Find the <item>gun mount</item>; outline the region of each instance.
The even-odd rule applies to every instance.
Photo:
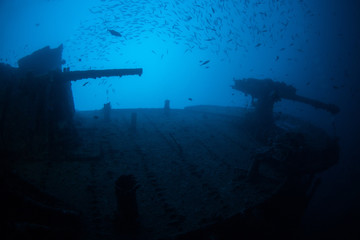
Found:
[[[3,149],[6,142],[17,142],[24,146],[29,146],[36,143],[32,138],[40,137],[46,144],[52,142],[61,135],[66,135],[63,131],[72,132],[72,120],[75,111],[71,86],[71,81],[83,79],[116,76],[136,75],[141,76],[143,72],[142,68],[126,69],[89,70],[85,71],[69,71],[68,67],[61,71],[61,67],[64,62],[62,58],[63,45],[51,50],[48,46],[36,51],[31,54],[20,59],[18,62],[19,67],[15,68],[5,64],[0,63],[0,144]],[[9,145],[15,146],[18,144],[10,144]]]
[[[276,82],[270,79],[265,79],[261,80],[252,78],[246,78],[248,79],[234,80],[236,84],[231,87],[246,94],[251,95],[253,99],[257,99],[257,103],[253,102],[255,106],[257,112],[262,119],[272,119],[273,106],[275,102],[281,101],[281,99],[286,99],[301,102],[312,106],[318,108],[325,110],[333,114],[337,114],[340,110],[339,107],[333,104],[327,104],[320,101],[297,95],[296,92],[296,88],[283,82]]]

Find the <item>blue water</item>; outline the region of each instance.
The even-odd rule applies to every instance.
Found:
[[[312,122],[331,133],[339,136],[342,149],[341,160],[338,165],[323,174],[324,183],[309,208],[309,212],[305,219],[316,226],[317,220],[348,218],[358,199],[360,156],[358,148],[359,139],[360,77],[360,51],[359,4],[354,0],[241,0],[148,0],[100,0],[1,0],[0,5],[0,61],[16,67],[18,59],[47,45],[54,47],[64,43],[63,59],[67,62],[63,65],[73,70],[120,68],[143,68],[143,75],[77,81],[72,83],[76,110],[102,109],[104,103],[111,102],[113,108],[160,108],[168,98],[172,108],[182,108],[186,106],[208,104],[215,105],[248,107],[252,99],[230,88],[234,79],[249,78],[269,78],[296,86],[300,95],[339,105],[341,111],[337,116],[303,105],[285,101],[276,104],[275,110],[295,115]],[[114,36],[108,30],[116,30],[122,36]]]

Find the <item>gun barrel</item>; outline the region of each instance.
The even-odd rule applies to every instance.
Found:
[[[327,111],[333,114],[337,114],[340,110],[339,107],[333,104],[328,104],[312,99],[297,95],[295,95],[290,98],[286,98],[288,99],[308,104],[316,108],[319,108]]]
[[[143,68],[136,68],[132,69],[117,69],[97,70],[78,71],[74,71],[62,72],[62,78],[68,81],[74,81],[82,79],[93,78],[108,77],[115,76],[119,76],[119,77],[127,75],[137,75],[141,76],[143,72]]]
[[[260,99],[260,98],[265,99],[268,101],[270,100],[265,98],[271,94],[276,93],[276,96],[281,99],[286,99],[300,102],[311,105],[311,106],[325,110],[333,114],[337,114],[340,110],[338,106],[331,104],[324,103],[320,101],[300,96],[296,94],[296,89],[292,86],[286,84],[282,82],[275,82],[270,79],[265,79],[261,80],[257,79],[249,78],[248,79],[238,80],[234,80],[235,84],[232,88],[243,92],[246,94],[250,94],[252,97]],[[275,100],[272,102],[274,103],[277,101]]]

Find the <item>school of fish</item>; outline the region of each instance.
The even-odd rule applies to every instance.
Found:
[[[79,35],[75,37],[77,41],[85,41],[85,52],[92,53],[98,58],[105,60],[109,51],[118,50],[120,55],[122,48],[127,46],[130,42],[140,44],[146,39],[157,38],[166,43],[171,43],[179,45],[184,48],[184,54],[191,54],[194,50],[209,51],[223,60],[230,58],[230,52],[241,51],[247,52],[249,48],[273,47],[285,37],[294,40],[287,46],[282,47],[279,51],[283,51],[289,48],[296,48],[296,39],[300,34],[292,32],[287,32],[288,25],[296,16],[298,9],[302,9],[302,12],[309,16],[313,15],[303,0],[211,0],[207,1],[202,0],[102,0],[101,4],[89,9],[95,21],[83,22],[80,28]],[[148,49],[155,55],[161,56],[161,60],[168,54],[168,50],[160,52],[154,49]],[[200,65],[207,68],[211,59],[201,59]],[[277,55],[274,61],[280,60]],[[97,39],[92,42],[88,39]],[[303,51],[299,47],[297,51]]]

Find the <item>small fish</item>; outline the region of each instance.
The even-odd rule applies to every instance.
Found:
[[[210,60],[208,60],[204,61],[204,62],[199,65],[202,66],[210,62]]]
[[[80,58],[77,60],[80,62],[83,60]]]
[[[275,62],[276,61],[278,61],[279,60],[279,56],[276,56]]]
[[[114,30],[108,29],[108,31],[109,31],[111,35],[119,37],[123,36],[118,32]]]
[[[188,98],[189,101],[192,101],[192,98]]]
[[[259,43],[254,47],[259,47],[263,44]]]
[[[96,116],[93,116],[94,119],[98,119],[99,117],[95,115]]]
[[[89,82],[85,82],[82,86],[86,86]]]

